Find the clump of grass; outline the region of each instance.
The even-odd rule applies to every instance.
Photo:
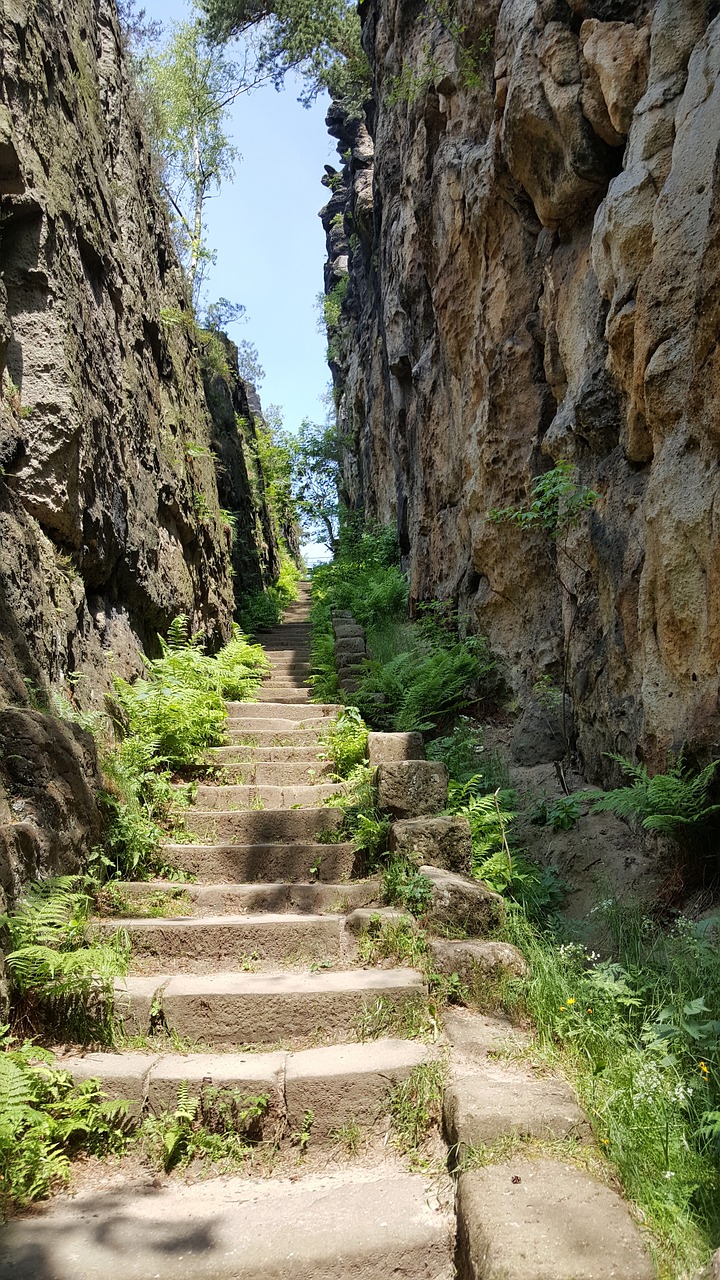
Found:
[[[367,929],[361,935],[359,941],[359,954],[363,964],[376,965],[384,961],[391,961],[396,964],[425,969],[427,964],[428,946],[424,933],[410,920],[387,920],[378,914],[370,917]]]
[[[402,1154],[417,1156],[426,1145],[432,1131],[439,1132],[442,1126],[443,1097],[447,1075],[447,1066],[443,1058],[413,1066],[407,1079],[398,1084],[393,1090],[390,1101],[390,1112],[395,1143]]]
[[[375,1039],[385,1035],[396,1035],[400,1037],[420,1039],[429,1042],[437,1040],[441,1029],[440,1012],[435,1001],[423,995],[399,1004],[381,996],[366,1003],[356,1016],[354,1023],[354,1033],[359,1041]]]
[[[354,1157],[360,1149],[363,1139],[363,1129],[356,1120],[350,1120],[330,1131],[330,1136],[337,1148],[349,1157]]]

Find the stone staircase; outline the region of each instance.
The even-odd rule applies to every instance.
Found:
[[[444,1046],[396,1036],[360,1041],[357,1027],[369,1009],[402,1010],[426,997],[424,975],[410,968],[363,967],[358,960],[358,935],[379,897],[379,882],[361,877],[353,844],[322,839],[341,827],[342,811],[323,802],[338,792],[319,750],[319,734],[338,708],[310,703],[308,601],[305,593],[283,623],[264,640],[273,669],[255,704],[228,704],[228,744],[210,752],[218,780],[200,787],[186,826],[202,843],[168,845],[168,856],[198,881],[183,887],[192,914],[181,917],[124,919],[134,955],[130,977],[117,985],[117,1011],[145,1047],[121,1053],[89,1053],[61,1062],[78,1079],[99,1076],[110,1096],[129,1099],[135,1114],[173,1109],[184,1081],[196,1096],[207,1084],[269,1099],[259,1135],[281,1144],[305,1129],[315,1161],[297,1162],[290,1175],[222,1177],[186,1184],[177,1179],[122,1179],[56,1199],[9,1226],[0,1238],[0,1280],[183,1280],[451,1280],[650,1280],[655,1275],[627,1209],[618,1194],[568,1161],[518,1155],[460,1173],[456,1196],[457,1227],[442,1156],[430,1173],[417,1172],[384,1145],[390,1090],[441,1052],[450,1058],[444,1125],[455,1164],[467,1150],[515,1136],[556,1143],[590,1141],[587,1123],[568,1087],[498,1059],[515,1035],[508,1023],[463,1010],[448,1011]],[[358,1161],[337,1159],[337,1132],[350,1123],[379,1135],[384,1156]],[[125,886],[134,902],[168,887],[158,882]]]

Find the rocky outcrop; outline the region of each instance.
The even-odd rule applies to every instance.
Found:
[[[574,733],[586,774],[598,779],[607,774],[606,750],[640,754],[657,768],[685,739],[703,753],[719,741],[717,673],[720,650],[717,519],[720,484],[717,470],[719,275],[720,16],[706,0],[463,0],[451,8],[365,0],[364,39],[374,70],[374,96],[366,121],[349,121],[334,107],[328,124],[346,158],[322,217],[328,233],[328,289],[350,273],[332,351],[342,433],[350,440],[343,475],[354,505],[384,523],[396,520],[414,602],[433,597],[455,600],[470,630],[488,634],[522,703],[543,677],[560,690],[567,670]],[[593,509],[559,545],[549,536],[486,521],[490,510],[526,501],[534,479],[562,459],[574,463],[578,482],[599,494]]]

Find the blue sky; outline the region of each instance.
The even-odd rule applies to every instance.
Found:
[[[259,390],[263,403],[281,406],[287,428],[295,432],[304,417],[322,421],[326,414],[320,399],[331,380],[325,359],[325,339],[317,330],[316,297],[323,287],[325,237],[317,213],[330,195],[320,182],[326,163],[338,163],[334,141],[328,137],[324,123],[327,100],[319,101],[307,110],[296,100],[301,87],[289,81],[281,93],[268,85],[240,98],[233,107],[228,132],[242,156],[232,181],[208,205],[208,242],[217,252],[217,264],[208,272],[208,302],[222,296],[246,306],[247,321],[229,327],[235,341],[246,339],[256,345],[266,376]],[[191,17],[191,6],[181,0],[138,0],[147,17],[167,24]]]

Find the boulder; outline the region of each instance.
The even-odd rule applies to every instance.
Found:
[[[424,748],[422,734],[418,732],[400,733],[392,733],[370,732],[368,738],[369,764],[374,767],[386,762],[393,762],[407,760],[424,759]]]
[[[430,941],[430,950],[434,967],[437,972],[446,976],[456,973],[463,983],[472,991],[484,977],[500,977],[503,973],[516,977],[524,977],[528,971],[528,966],[521,952],[511,944],[494,940],[455,941],[438,938]]]
[[[469,874],[471,870],[472,842],[471,830],[467,819],[457,816],[437,816],[407,819],[394,822],[390,827],[389,843],[391,851],[420,863],[426,863],[452,871]]]
[[[446,766],[438,762],[414,759],[381,763],[377,770],[378,800],[380,809],[395,818],[417,817],[436,813],[446,807],[448,791],[448,772]]]
[[[419,869],[432,883],[432,899],[426,914],[428,924],[451,931],[460,931],[471,937],[482,936],[500,925],[504,919],[505,905],[500,895],[490,890],[484,883],[432,866],[423,866]]]

